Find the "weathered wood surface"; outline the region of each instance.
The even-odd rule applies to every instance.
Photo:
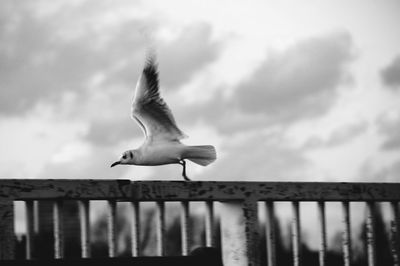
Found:
[[[249,198],[262,201],[272,200],[275,201],[340,201],[344,200],[349,201],[388,201],[400,199],[400,183],[336,183],[314,182],[207,182],[153,181],[139,181],[132,183],[132,197],[137,200],[146,201],[158,200],[172,201],[189,199],[193,201],[198,200],[202,201],[207,200],[239,200]]]
[[[64,206],[63,201],[55,201],[53,205],[53,215],[54,229],[53,227],[54,235],[54,257],[55,259],[59,259],[64,258]]]
[[[327,242],[326,223],[325,206],[325,202],[318,202],[318,217],[320,234],[319,257],[319,266],[323,266],[327,265],[327,255],[326,257],[327,249]]]
[[[366,229],[367,242],[368,266],[375,266],[377,265],[376,260],[376,234],[375,230],[376,210],[376,206],[374,202],[367,202]]]
[[[25,206],[26,224],[26,241],[25,245],[26,249],[26,259],[33,259],[34,239],[34,201],[30,200],[25,202]]]
[[[90,258],[91,256],[91,249],[90,228],[90,205],[88,200],[80,200],[79,202],[78,200],[79,212],[80,231],[81,249],[81,257],[84,258]]]
[[[348,201],[344,201],[342,202],[343,224],[344,228],[343,229],[342,243],[344,264],[345,266],[349,266],[351,265],[352,255],[352,247],[351,234],[350,213],[350,205]]]
[[[1,179],[0,184],[0,200],[55,199],[88,199],[107,200],[111,199],[122,200],[155,201],[161,200],[166,201],[181,201],[188,200],[192,201],[223,200],[239,200],[249,198],[256,200],[265,201],[271,200],[276,201],[395,201],[400,199],[400,183],[345,183],[311,182],[221,182],[213,181],[209,182],[159,181],[102,180],[89,180],[73,179],[69,180],[31,179]]]
[[[267,258],[268,266],[275,266],[277,265],[276,254],[276,228],[275,226],[276,222],[274,202],[270,201],[269,201],[265,203],[266,209],[266,240],[267,254]]]
[[[0,200],[0,260],[9,260],[14,259],[15,251],[15,246],[14,225],[14,218],[13,201],[8,201]]]
[[[206,201],[205,204],[205,209],[206,207],[205,214],[205,234],[206,246],[209,247],[215,247],[216,245],[216,241],[214,231],[215,227],[214,216],[214,202],[210,201]]]
[[[131,215],[132,219],[131,220],[131,255],[134,257],[140,256],[140,239],[141,235],[140,234],[141,230],[140,217],[140,203],[137,201],[130,203]]]
[[[298,266],[302,265],[301,238],[301,232],[300,211],[300,206],[298,201],[293,201],[292,204],[293,215],[292,222],[292,227],[291,231],[292,237],[293,260],[293,264],[294,266]]]
[[[189,201],[182,201],[181,204],[181,253],[184,257],[190,253],[191,237],[190,216],[190,205]]]
[[[231,266],[260,266],[259,233],[258,226],[258,209],[257,202],[252,200],[245,200],[241,201],[220,202],[221,234],[221,243],[223,264]]]
[[[53,199],[57,198],[68,199],[99,199],[119,199],[129,197],[130,193],[130,187],[131,181],[127,180],[108,180],[74,179],[68,180],[56,179],[0,179],[0,200],[18,200],[41,199]]]
[[[116,224],[117,210],[117,204],[115,200],[108,200],[107,203],[108,208],[107,217],[107,231],[108,252],[108,256],[112,258],[116,256],[117,246]]]

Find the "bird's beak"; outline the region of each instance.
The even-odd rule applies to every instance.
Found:
[[[119,164],[121,164],[121,162],[119,161],[115,161],[117,162],[112,163],[110,167],[113,167]]]

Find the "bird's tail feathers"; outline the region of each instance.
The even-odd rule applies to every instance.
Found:
[[[216,159],[216,152],[215,148],[211,145],[203,145],[201,146],[188,146],[186,150],[183,155],[183,157],[195,163],[200,165],[205,166],[215,161]]]

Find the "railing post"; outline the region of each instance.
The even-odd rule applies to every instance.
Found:
[[[293,213],[292,224],[292,236],[293,256],[293,264],[294,266],[298,266],[302,265],[301,248],[301,232],[300,211],[300,205],[298,201],[293,201],[292,204]]]
[[[26,250],[26,259],[28,259],[29,260],[33,258],[34,238],[34,201],[32,200],[27,200],[29,201],[25,201],[26,225],[26,246],[25,244]]]
[[[221,202],[221,239],[223,263],[224,265],[235,266],[260,266],[258,218],[257,200],[247,199],[242,201],[240,200],[225,202]]]
[[[63,208],[64,210],[64,205],[63,201],[59,200],[58,200],[53,203],[53,220],[54,226],[53,230],[54,238],[54,258],[59,259],[63,258],[64,256],[64,213]]]
[[[267,201],[266,204],[266,235],[267,257],[267,265],[270,266],[275,266],[277,265],[276,258],[276,236],[275,231],[276,233],[275,220],[275,213],[274,202],[272,201]]]
[[[343,227],[344,225],[343,232],[342,240],[343,254],[344,264],[345,266],[349,266],[351,265],[352,257],[352,243],[351,239],[350,210],[350,204],[347,200],[342,202],[343,222]]]
[[[214,202],[212,201],[208,201],[204,204],[206,204],[205,221],[206,246],[209,247],[215,247],[214,225]]]
[[[81,250],[81,257],[84,258],[90,258],[91,256],[91,250],[90,229],[90,216],[89,218],[90,208],[89,201],[87,200],[79,200],[78,203],[79,208],[80,228]]]
[[[0,260],[10,259],[14,259],[15,251],[14,226],[14,218],[13,201],[7,200],[0,200]]]
[[[391,204],[391,215],[392,215],[390,223],[390,234],[391,250],[393,261],[393,265],[395,266],[399,266],[400,245],[399,236],[400,238],[399,231],[400,215],[398,202],[396,201],[392,201]]]
[[[367,238],[367,242],[368,262],[368,266],[376,266],[376,238],[375,233],[376,207],[376,203],[374,202],[369,201],[368,203],[367,201],[367,215],[366,220]]]

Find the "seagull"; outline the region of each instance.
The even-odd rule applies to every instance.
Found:
[[[170,109],[160,95],[158,73],[156,60],[154,54],[148,55],[143,71],[136,85],[131,111],[131,116],[138,124],[144,133],[145,139],[143,143],[139,148],[126,151],[123,153],[119,160],[111,164],[111,168],[117,165],[142,165],[149,166],[171,164],[179,164],[183,166],[182,175],[185,181],[190,181],[186,174],[186,159],[203,166],[210,164],[216,160],[216,153],[215,148],[211,145],[189,146],[180,142],[180,139],[187,137],[178,127]]]

